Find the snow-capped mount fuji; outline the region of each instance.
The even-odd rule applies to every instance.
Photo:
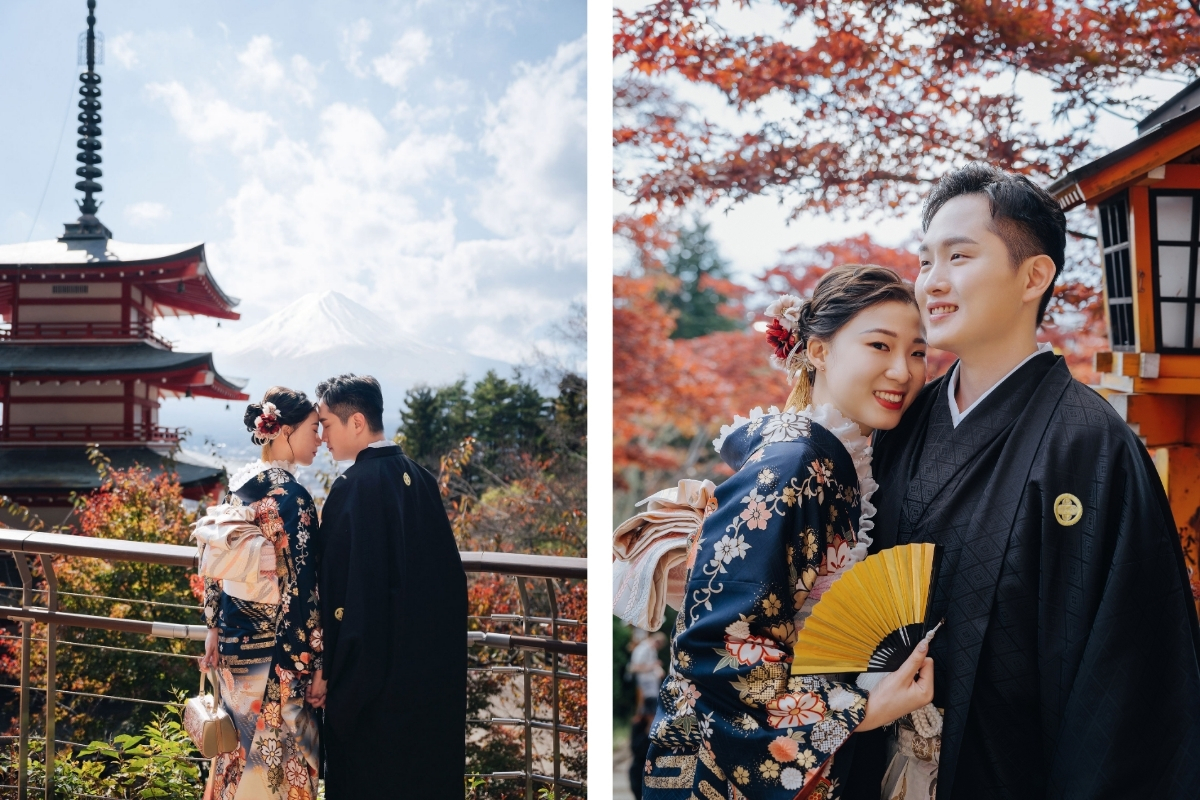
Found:
[[[214,347],[214,359],[224,373],[249,378],[245,391],[256,401],[269,386],[282,385],[314,395],[316,384],[329,377],[349,372],[372,375],[380,381],[385,396],[385,431],[390,435],[399,423],[399,411],[406,390],[419,384],[438,386],[464,378],[471,382],[491,370],[509,378],[513,364],[419,342],[382,317],[336,291],[308,294]],[[192,431],[190,445],[195,449],[206,437],[232,445],[248,438],[241,421],[245,406],[187,399],[164,403],[160,416],[163,425],[189,427]]]
[[[383,319],[363,306],[334,291],[306,294],[266,319],[240,332],[220,347],[221,354],[231,359],[241,359],[245,357],[300,358],[314,356],[343,347],[389,347],[394,344],[405,350],[419,353],[432,349],[405,337]]]

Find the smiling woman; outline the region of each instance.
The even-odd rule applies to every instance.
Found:
[[[832,269],[818,283],[810,300],[785,295],[768,308],[767,340],[773,364],[786,372],[793,387],[783,411],[759,409],[723,428],[714,446],[733,473],[687,526],[677,513],[666,520],[658,508],[681,499],[675,489],[655,495],[656,507],[622,525],[622,584],[655,586],[657,591],[640,594],[643,603],[669,604],[678,610],[671,643],[670,668],[657,698],[643,697],[638,723],[644,726],[648,747],[636,769],[646,798],[685,798],[695,795],[762,798],[839,797],[850,761],[834,757],[856,732],[872,730],[930,704],[933,664],[921,649],[869,691],[837,676],[788,676],[789,654],[814,605],[837,578],[867,555],[875,510],[869,499],[877,488],[870,467],[870,433],[895,426],[925,382],[924,338],[913,288],[891,270],[877,266],[847,265]],[[662,618],[663,609],[623,601],[622,617],[633,620]]]

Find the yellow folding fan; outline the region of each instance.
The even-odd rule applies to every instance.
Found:
[[[929,629],[928,612],[941,549],[930,542],[897,546],[869,556],[848,569],[824,593],[805,622],[795,644],[791,674],[849,673],[893,671],[901,666]]]

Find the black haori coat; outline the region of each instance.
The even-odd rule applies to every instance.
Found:
[[[932,612],[947,622],[931,646],[935,664],[935,704],[945,711],[938,800],[998,798],[1200,798],[1200,636],[1177,533],[1162,484],[1144,447],[1103,398],[1072,378],[1062,358],[1046,353],[1030,360],[986,397],[956,428],[951,425],[945,377],[929,383],[896,429],[878,436],[874,473],[879,483],[874,550],[909,542],[936,542],[945,548]],[[858,737],[851,797],[877,800],[883,766],[876,731]],[[1067,494],[1076,498],[1083,514],[1073,523]]]
[[[322,554],[320,590],[325,631],[325,666],[328,689],[324,738],[326,753],[326,789],[329,800],[394,797],[461,798],[464,784],[467,653],[467,603],[465,574],[435,478],[393,446],[364,449],[350,468],[333,484],[325,504],[319,537]]]

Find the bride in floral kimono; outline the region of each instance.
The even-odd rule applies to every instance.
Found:
[[[838,798],[852,759],[834,754],[851,749],[852,732],[880,727],[928,704],[932,698],[932,662],[923,643],[900,671],[888,675],[869,693],[839,676],[788,675],[796,634],[819,596],[841,572],[866,555],[873,522],[870,433],[894,427],[925,381],[924,336],[912,288],[889,269],[856,265],[835,268],[820,280],[810,301],[786,295],[769,308],[768,342],[774,350],[772,362],[786,370],[794,387],[783,412],[756,410],[723,429],[713,446],[736,473],[719,487],[687,557],[686,588],[674,630],[668,676],[663,683],[642,784],[646,800],[705,798]]]
[[[319,758],[317,717],[306,699],[306,691],[322,663],[322,634],[317,591],[317,569],[310,539],[318,524],[317,511],[309,492],[294,478],[295,465],[311,465],[320,445],[317,410],[304,394],[279,387],[267,390],[262,403],[249,405],[244,418],[256,444],[262,445],[262,458],[237,471],[230,479],[228,505],[252,508],[254,523],[274,549],[275,578],[279,588],[279,605],[255,602],[227,594],[218,581],[206,579],[204,609],[209,631],[201,669],[218,669],[222,705],[234,721],[240,740],[239,748],[214,760],[212,800],[316,800]]]

